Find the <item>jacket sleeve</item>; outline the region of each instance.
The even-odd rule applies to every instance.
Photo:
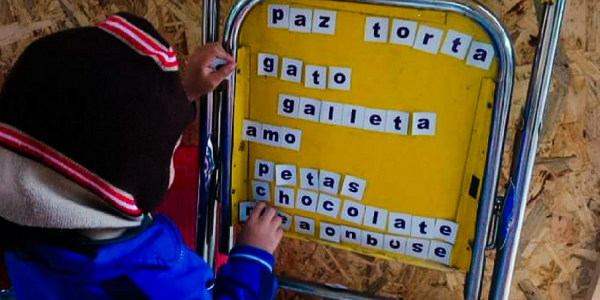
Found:
[[[273,272],[274,259],[272,255],[262,250],[253,247],[245,246],[235,246],[230,253],[228,263],[224,265],[219,269],[213,293],[213,299],[218,300],[269,300],[274,298],[275,291],[277,287],[276,279]]]

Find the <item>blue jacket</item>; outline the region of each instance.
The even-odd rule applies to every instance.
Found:
[[[5,253],[7,267],[18,300],[35,300],[54,299],[59,300],[159,299],[164,300],[203,299],[243,300],[258,299],[272,299],[276,288],[276,283],[272,270],[274,262],[271,254],[255,248],[244,246],[236,246],[230,253],[229,262],[220,268],[216,281],[209,266],[193,252],[184,245],[177,229],[165,216],[156,215],[153,224],[133,238],[127,240],[94,247],[94,251],[84,253],[42,243],[28,242],[18,251]]]

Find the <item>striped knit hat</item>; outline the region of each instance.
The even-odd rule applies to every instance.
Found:
[[[174,51],[148,21],[124,13],[120,13],[108,18],[98,26],[73,29],[50,35],[31,44],[19,58],[0,93],[0,146],[44,164],[99,196],[125,215],[138,216],[155,208],[165,195],[168,187],[171,157],[178,138],[193,119],[195,110],[185,94],[178,72],[178,63]]]

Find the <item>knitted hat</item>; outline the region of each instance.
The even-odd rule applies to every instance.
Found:
[[[110,17],[98,26],[73,29],[50,35],[34,42],[21,55],[0,92],[0,146],[44,164],[99,196],[126,215],[137,216],[156,207],[166,194],[169,182],[170,162],[177,140],[193,119],[195,110],[185,94],[178,72],[178,63],[173,50],[148,21],[125,13],[120,13]]]

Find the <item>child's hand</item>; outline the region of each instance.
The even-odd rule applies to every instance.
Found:
[[[183,85],[189,99],[193,100],[214,90],[235,68],[235,63],[234,58],[227,53],[219,43],[212,43],[196,49],[195,53],[190,57],[184,78]],[[214,62],[217,58],[228,62],[216,70],[213,68]]]
[[[275,209],[266,205],[263,201],[253,209],[251,214],[243,227],[237,239],[237,245],[243,245],[250,246],[264,250],[270,253],[274,253],[283,235],[283,231],[280,227],[282,220],[276,213]]]

